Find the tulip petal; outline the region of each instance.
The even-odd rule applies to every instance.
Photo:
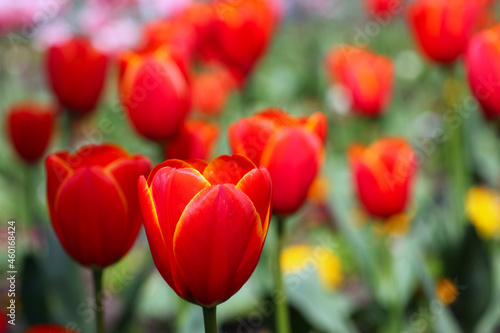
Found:
[[[163,253],[167,255],[172,278],[171,282],[167,281],[171,286],[181,297],[185,298],[189,291],[185,283],[179,273],[173,255],[173,238],[176,226],[185,208],[195,195],[204,188],[210,186],[206,179],[196,170],[191,168],[178,169],[166,167],[157,172],[152,182],[151,189],[151,194],[154,202],[157,219],[156,225],[147,224],[148,234],[148,240],[150,234],[160,232],[163,238],[164,250],[162,251],[155,250],[156,254]],[[153,238],[153,242],[158,241]],[[162,267],[163,271],[167,268]]]
[[[237,154],[241,154],[251,159],[254,164],[259,165],[263,151],[267,143],[274,134],[276,129],[275,126],[271,120],[261,117],[253,117],[251,118],[243,119],[234,124],[231,124],[228,129],[229,140],[232,152]]]
[[[203,190],[188,204],[177,226],[174,238],[174,253],[177,266],[190,288],[197,303],[204,306],[213,306],[225,301],[240,289],[250,276],[258,262],[261,249],[262,240],[265,236],[260,230],[260,219],[252,203],[247,196],[231,184],[212,186]]]
[[[241,179],[236,186],[240,190],[247,195],[259,214],[262,225],[262,230],[267,233],[271,212],[272,188],[271,179],[268,170],[262,167],[261,168],[252,170]]]
[[[153,179],[157,172],[163,168],[167,167],[180,169],[183,168],[191,168],[191,165],[185,161],[174,159],[170,159],[168,160],[155,166],[150,173],[147,180],[150,187],[153,180]]]
[[[88,266],[105,267],[117,261],[125,253],[119,253],[120,244],[116,234],[116,227],[121,225],[128,220],[127,209],[125,199],[112,180],[99,167],[81,168],[65,181],[55,201],[53,225],[66,251],[83,265]]]
[[[325,143],[327,134],[328,125],[327,120],[324,114],[320,112],[316,112],[308,118],[307,119],[305,125],[306,129],[307,129],[313,133],[315,133],[323,144]]]
[[[210,162],[206,167],[203,173],[204,177],[213,185],[218,184],[230,183],[236,185],[245,174],[257,167],[246,157],[239,155],[227,156],[229,155],[221,155]]]
[[[207,162],[201,159],[190,159],[185,161],[187,162],[187,163],[191,165],[191,166],[202,174],[204,174],[203,173],[205,169],[208,164]]]
[[[315,178],[320,167],[320,157],[322,149],[319,138],[303,128],[299,127],[294,127],[281,130],[268,145],[262,156],[262,160],[261,165],[267,168],[271,176],[273,187],[273,208],[276,213],[283,214],[290,214],[298,210],[307,197],[308,190]]]
[[[61,185],[73,171],[70,167],[65,161],[68,155],[67,153],[60,153],[51,155],[47,158],[45,163],[46,167],[47,177],[47,196],[48,206],[51,216],[52,220],[54,220],[55,214],[55,202],[61,189]],[[56,233],[60,233],[57,229],[58,225],[55,224],[54,226]]]

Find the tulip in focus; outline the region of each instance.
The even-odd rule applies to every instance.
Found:
[[[148,179],[141,177],[139,181],[139,195],[147,237],[156,267],[170,287],[184,300],[208,308],[212,308],[228,299],[238,291],[248,279],[258,263],[268,230],[271,211],[271,181],[268,171],[262,167],[258,168],[246,157],[236,155],[230,156],[222,155],[208,163],[198,160],[184,162],[179,160],[168,160],[154,168]]]
[[[292,214],[300,208],[307,197],[309,189],[315,179],[322,164],[323,146],[326,138],[327,124],[326,117],[321,113],[316,113],[309,117],[295,118],[278,109],[267,109],[249,118],[244,118],[229,126],[229,141],[233,152],[247,156],[257,165],[266,167],[269,171],[273,184],[273,210],[276,214],[283,215]]]
[[[165,145],[165,155],[167,159],[179,159],[183,160],[194,159],[208,160],[214,151],[215,145],[220,133],[220,129],[218,125],[198,120],[187,120],[180,130],[178,134]]]
[[[74,38],[52,46],[48,49],[46,59],[48,80],[53,91],[63,109],[68,112],[76,116],[82,116],[90,113],[95,110],[97,104],[102,92],[105,82],[106,73],[108,64],[108,56],[95,49],[89,40],[83,37],[74,37]]]
[[[75,331],[67,328],[63,326],[57,325],[47,324],[44,324],[40,325],[34,326],[25,331],[24,333],[78,333]]]
[[[210,50],[215,52],[214,58],[223,64],[229,69],[240,86],[244,84],[246,79],[266,50],[270,42],[273,31],[276,23],[274,10],[271,6],[270,2],[266,0],[216,0],[212,3],[215,9],[215,14],[212,29],[211,45],[209,44]]]
[[[367,212],[373,217],[387,219],[394,215],[403,213],[407,207],[411,197],[411,193],[413,186],[413,180],[416,169],[416,155],[411,147],[405,140],[398,138],[385,138],[377,141],[368,147],[364,147],[356,144],[350,147],[349,152],[349,160],[354,183],[359,201]]]
[[[466,0],[416,0],[410,4],[408,12],[408,19],[415,39],[422,53],[428,57],[432,61],[443,64],[447,64],[454,61],[465,52],[469,40],[473,31],[476,20],[476,16],[479,12],[480,6],[476,1]]]
[[[344,87],[350,94],[353,111],[359,114],[372,117],[381,115],[387,107],[390,101],[392,94],[393,81],[394,71],[392,62],[389,58],[375,54],[365,49],[349,46],[340,46],[332,49],[327,56],[326,61],[327,72],[332,83],[338,83]]]
[[[53,226],[57,236],[66,252],[81,265],[97,269],[102,269],[114,263],[123,257],[133,245],[142,223],[136,185],[139,177],[148,174],[150,167],[149,159],[139,155],[131,156],[120,147],[109,144],[99,146],[84,146],[74,154],[63,152],[50,155],[46,161],[48,205]]]
[[[55,120],[55,113],[52,107],[39,105],[32,103],[22,103],[11,107],[7,114],[6,122],[7,130],[11,143],[19,157],[27,163],[32,164],[38,162],[43,156],[47,148],[53,133]]]
[[[500,79],[500,24],[495,27],[477,34],[471,39],[465,59],[468,81],[472,92],[480,104],[486,119],[493,120],[500,118],[500,88],[497,83]]]
[[[175,136],[191,109],[191,91],[186,70],[179,59],[170,54],[168,48],[161,48],[152,53],[129,53],[124,55],[121,60],[120,77],[120,89],[121,101],[128,115],[129,120],[137,132],[149,140],[162,142],[170,139]]]

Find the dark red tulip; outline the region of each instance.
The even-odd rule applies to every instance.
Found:
[[[219,135],[220,129],[218,125],[199,120],[187,120],[180,130],[178,134],[166,144],[165,151],[165,156],[169,159],[179,159],[183,160],[194,159],[199,159],[206,160],[210,158],[214,150],[217,139]]]
[[[190,111],[191,105],[191,91],[186,70],[180,60],[172,55],[168,48],[161,48],[151,53],[128,53],[121,58],[120,81],[120,87],[121,101],[128,115],[130,121],[137,132],[146,138],[155,141],[166,141],[173,137],[179,129]]]
[[[486,119],[491,120],[500,118],[500,87],[498,83],[500,80],[500,24],[495,27],[477,34],[471,39],[465,59],[468,79],[471,90],[481,106]]]
[[[47,74],[50,85],[61,106],[68,112],[80,116],[87,114],[95,110],[97,104],[102,92],[104,86],[108,62],[108,56],[95,49],[87,38],[80,37],[74,37],[74,38],[50,47],[47,52]]]
[[[24,333],[77,333],[77,332],[71,329],[66,328],[63,326],[58,325],[44,324],[45,325],[40,325],[34,326],[25,331]]]
[[[353,145],[349,151],[349,157],[352,174],[359,201],[363,206],[366,211],[374,217],[385,218],[398,214],[404,213],[410,199],[414,175],[416,171],[416,156],[412,148],[405,140],[398,138],[388,138],[386,139],[380,139],[368,147],[364,147],[360,145]]]
[[[327,71],[331,81],[340,84],[349,91],[354,112],[367,116],[373,117],[381,115],[387,107],[391,99],[392,93],[394,71],[391,59],[371,52],[365,49],[349,46],[340,46],[332,49],[328,54],[326,58]]]
[[[223,155],[208,163],[198,160],[191,163],[175,160],[169,160],[155,167],[147,180],[142,176],[139,181],[139,195],[147,237],[156,267],[170,287],[184,300],[206,307],[212,307],[225,301],[237,292],[249,278],[257,265],[267,235],[271,211],[271,201],[272,193],[270,176],[265,168],[258,168],[247,158],[237,155],[229,156]]]
[[[46,159],[47,185],[47,195],[52,224],[61,243],[68,254],[82,265],[94,268],[104,268],[116,262],[126,254],[134,243],[142,222],[136,187],[139,176],[148,174],[151,166],[148,159],[139,155],[131,156],[118,146],[108,144],[99,146],[85,146],[73,154],[63,152],[51,155]]]
[[[52,107],[40,105],[32,103],[22,103],[11,107],[7,114],[6,123],[10,140],[18,156],[27,163],[35,163],[42,158],[47,148],[53,133],[55,118],[55,113]]]
[[[248,76],[264,53],[270,43],[271,37],[275,24],[275,15],[271,6],[267,0],[215,0],[213,4],[215,11],[210,49],[215,52],[214,57],[225,65],[233,74],[236,81],[243,84]]]
[[[295,118],[278,109],[268,109],[249,118],[244,118],[229,126],[229,141],[233,152],[247,156],[256,164],[267,168],[273,182],[273,211],[281,215],[291,214],[298,210],[306,199],[310,187],[318,173],[322,163],[323,147],[326,137],[327,121],[323,113],[316,113],[308,118]]]
[[[475,1],[469,0],[418,0],[411,3],[409,7],[408,16],[410,26],[421,51],[425,55],[431,60],[443,64],[450,63],[454,61],[465,52],[469,40],[473,31],[477,15],[480,8],[479,4]]]

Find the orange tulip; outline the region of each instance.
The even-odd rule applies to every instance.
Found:
[[[267,0],[217,0],[213,2],[215,10],[215,14],[212,29],[212,39],[209,48],[216,53],[214,57],[225,65],[232,73],[235,79],[240,85],[244,83],[246,78],[253,69],[268,47],[275,24],[275,16],[270,4]]]
[[[49,83],[61,106],[68,112],[81,116],[92,112],[95,108],[104,87],[105,79],[108,63],[108,57],[94,48],[89,40],[82,37],[76,37],[60,44],[53,45],[47,52],[47,72]]]
[[[267,233],[270,219],[272,190],[269,174],[265,168],[258,168],[246,157],[235,155],[231,156],[223,155],[207,163],[197,159],[191,163],[178,160],[169,160],[155,167],[147,180],[142,176],[139,181],[139,195],[147,237],[156,267],[170,287],[184,300],[206,307],[213,307],[225,301],[238,291],[248,279],[258,263]]]
[[[208,160],[214,150],[216,141],[219,135],[220,129],[218,125],[196,120],[187,120],[181,129],[178,135],[167,143],[165,149],[165,156],[169,159],[179,159],[183,160],[194,159]]]
[[[25,333],[77,333],[74,330],[63,327],[65,326],[47,324],[45,325],[40,325],[34,326],[25,331]]]
[[[131,156],[118,146],[108,145],[83,147],[74,154],[63,152],[51,155],[46,159],[47,185],[47,197],[53,227],[63,247],[70,256],[82,265],[94,268],[103,268],[114,263],[124,256],[133,245],[142,223],[136,186],[139,176],[148,174],[151,165],[148,159],[139,155]]]
[[[31,103],[22,103],[11,107],[7,114],[7,118],[6,122],[10,140],[17,154],[27,163],[35,163],[41,159],[46,150],[53,133],[55,118],[55,113],[52,107],[44,106]]]
[[[466,49],[469,39],[473,31],[476,17],[480,8],[477,2],[469,0],[417,0],[410,4],[408,15],[409,23],[415,38],[423,54],[433,61],[446,64],[454,61],[463,54]]]
[[[187,116],[191,107],[191,91],[186,70],[180,61],[168,52],[168,48],[161,48],[152,53],[136,53],[130,52],[123,55],[121,59],[120,80],[120,87],[121,101],[135,130],[145,138],[156,141],[165,141],[173,137],[177,132]]]
[[[477,99],[481,106],[486,119],[491,120],[500,118],[500,88],[499,84],[500,80],[500,24],[495,27],[477,34],[471,39],[465,59],[468,79],[471,90]]]
[[[207,71],[196,76],[193,81],[193,105],[195,110],[207,115],[219,115],[223,110],[230,93],[236,84],[232,79],[231,75],[226,70],[219,68]]]
[[[233,152],[247,156],[257,165],[265,166],[269,171],[273,184],[273,209],[277,214],[284,215],[291,214],[298,210],[306,199],[308,191],[320,168],[322,160],[323,145],[326,138],[327,121],[323,113],[316,113],[308,118],[295,118],[278,109],[268,109],[249,118],[242,119],[229,126],[229,141]]]
[[[386,109],[391,99],[393,82],[393,65],[391,59],[376,54],[364,49],[350,46],[340,46],[332,49],[328,54],[326,58],[326,65],[328,74],[331,82],[336,82],[342,85],[350,92],[352,105],[354,111],[360,114],[368,116],[378,116]]]
[[[395,138],[388,138],[386,139],[380,139],[368,147],[364,147],[359,145],[353,145],[349,151],[349,159],[354,182],[358,197],[365,210],[374,217],[385,218],[389,217],[393,215],[403,213],[410,199],[413,180],[416,169],[416,156],[412,148],[403,139]]]

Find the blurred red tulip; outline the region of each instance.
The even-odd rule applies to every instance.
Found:
[[[403,6],[402,0],[365,0],[366,9],[371,16],[383,18],[385,19],[389,19],[398,14],[402,12]]]
[[[472,92],[480,104],[486,119],[491,120],[500,118],[500,89],[499,85],[500,79],[500,24],[495,27],[477,34],[471,39],[465,59],[469,84]]]
[[[139,195],[146,232],[154,261],[160,273],[172,289],[184,300],[206,307],[212,307],[225,301],[238,291],[248,279],[257,265],[267,234],[271,211],[271,181],[266,168],[258,168],[247,158],[237,155],[230,156],[222,155],[208,163],[198,160],[192,164],[178,160],[169,160],[155,167],[147,180],[142,176],[139,181]]]
[[[120,91],[121,101],[127,113],[131,123],[138,133],[148,139],[155,141],[165,141],[174,137],[190,111],[191,105],[191,90],[187,75],[187,71],[182,62],[169,52],[169,48],[161,48],[152,53],[127,53],[121,58],[120,79]]]
[[[40,325],[34,326],[25,331],[24,333],[77,333],[77,332],[71,329],[66,328],[63,326],[58,325],[44,324],[45,325]]]
[[[368,147],[364,147],[359,145],[353,145],[349,151],[349,157],[351,169],[358,197],[365,210],[374,217],[386,218],[392,215],[403,213],[408,203],[411,193],[413,180],[416,169],[416,156],[412,148],[405,140],[397,138],[388,138],[386,139],[380,139]]]
[[[326,61],[327,71],[331,82],[337,82],[343,86],[350,92],[353,111],[366,116],[379,116],[387,107],[391,99],[393,83],[393,65],[391,59],[371,52],[365,49],[349,46],[336,46],[327,54]]]
[[[82,265],[97,268],[103,268],[114,263],[124,256],[133,245],[142,223],[137,193],[137,181],[139,176],[148,174],[151,166],[148,159],[139,155],[131,156],[118,146],[107,144],[99,146],[85,146],[73,154],[63,152],[51,155],[46,159],[47,185],[47,195],[52,224],[59,239],[67,253]]]
[[[213,3],[215,10],[215,14],[212,29],[212,37],[210,49],[216,53],[214,57],[225,65],[232,73],[236,81],[241,85],[245,82],[246,78],[252,70],[267,48],[269,44],[275,24],[275,15],[271,6],[267,0],[215,0]]]
[[[203,114],[214,116],[215,115],[219,115],[224,109],[227,100],[232,90],[236,86],[230,74],[225,70],[221,68],[207,71],[197,75],[193,80],[193,105],[195,110]]]
[[[212,58],[214,53],[216,52],[213,48],[212,37],[213,29],[212,31],[215,15],[214,7],[208,2],[200,2],[194,1],[176,16],[175,15],[174,20],[182,22],[192,27],[194,30],[196,37],[196,51],[199,53],[203,53],[203,56],[207,58]]]
[[[52,107],[39,105],[31,103],[25,103],[12,106],[7,114],[6,124],[10,140],[17,154],[21,158],[27,163],[36,163],[44,154],[47,148],[53,133],[55,118],[55,113]]]
[[[62,43],[51,46],[47,52],[47,74],[50,85],[60,104],[64,110],[73,114],[81,116],[92,112],[96,106],[104,86],[108,62],[108,56],[96,50],[88,39],[81,37],[75,37]]]
[[[183,160],[194,159],[199,159],[206,160],[210,158],[215,147],[216,141],[219,135],[220,129],[218,125],[196,120],[187,120],[181,129],[178,135],[167,143],[165,149],[165,156],[169,159],[179,159]]]
[[[465,50],[470,37],[473,31],[476,18],[480,7],[477,2],[470,0],[417,0],[410,4],[408,15],[409,23],[411,27],[415,38],[423,54],[433,61],[446,64],[455,61]]]
[[[321,113],[316,113],[308,118],[295,118],[278,109],[268,109],[249,118],[242,119],[229,126],[229,141],[233,152],[247,156],[257,165],[266,167],[269,171],[273,184],[273,211],[281,215],[291,214],[298,210],[306,199],[310,187],[316,177],[322,163],[323,147],[326,138],[327,124],[326,117]]]

